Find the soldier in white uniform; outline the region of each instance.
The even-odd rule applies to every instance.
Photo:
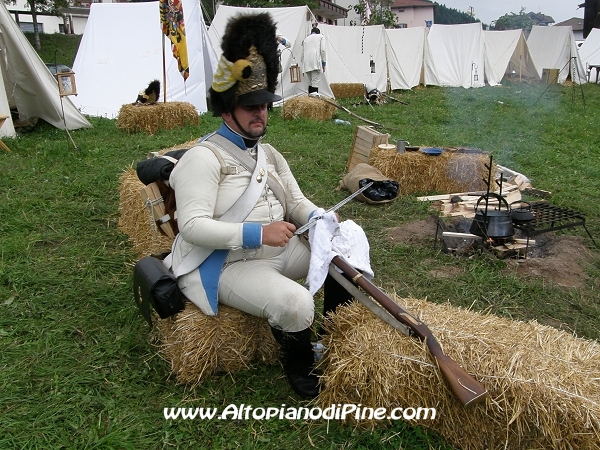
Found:
[[[303,48],[302,59],[302,70],[309,78],[309,84],[308,91],[309,95],[314,93],[318,95],[318,91],[322,72],[325,72],[326,66],[326,53],[324,36],[320,34],[319,28],[313,27],[310,35],[306,37],[302,43]]]
[[[282,345],[283,365],[292,388],[303,397],[315,397],[319,393],[318,378],[311,372],[314,360],[311,342],[311,328],[314,318],[314,301],[308,290],[296,281],[308,275],[310,251],[295,233],[296,227],[292,222],[306,224],[317,207],[303,195],[284,157],[270,145],[260,143],[267,126],[267,104],[282,99],[274,93],[277,82],[278,68],[276,29],[269,13],[235,16],[228,24],[222,42],[222,54],[210,91],[211,112],[224,120],[221,127],[183,155],[171,174],[169,181],[175,192],[177,207],[177,220],[180,232],[173,246],[173,270],[177,268],[194,247],[207,252],[205,258],[198,268],[179,278],[179,285],[185,295],[207,314],[217,314],[218,304],[225,304],[259,317],[267,318],[276,338]],[[332,279],[328,279],[325,286],[326,304],[324,313],[331,311],[351,297]],[[219,220],[245,208],[238,205],[238,199],[251,198],[248,211],[234,219]],[[255,167],[245,168],[236,152],[250,155]],[[247,193],[256,190],[254,197]]]

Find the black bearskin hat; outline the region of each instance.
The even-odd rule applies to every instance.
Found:
[[[239,104],[246,105],[253,105],[273,102],[281,100],[280,96],[274,94],[277,84],[277,79],[279,72],[279,58],[277,50],[276,26],[269,12],[257,14],[243,14],[230,19],[226,27],[221,46],[223,52],[213,79],[210,95],[211,110],[214,116],[219,116],[223,113],[230,112]]]

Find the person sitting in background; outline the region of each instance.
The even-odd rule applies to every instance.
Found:
[[[174,271],[196,247],[205,251],[206,256],[201,265],[178,279],[182,292],[206,314],[215,315],[220,303],[268,320],[275,338],[282,345],[282,362],[291,387],[302,397],[313,398],[319,393],[318,378],[312,373],[314,357],[311,341],[315,307],[313,297],[307,289],[296,281],[307,277],[311,252],[295,233],[296,224],[306,224],[318,208],[301,191],[284,157],[270,145],[260,143],[266,132],[268,119],[267,104],[281,100],[275,93],[279,68],[275,25],[269,13],[236,16],[228,22],[222,41],[222,53],[210,90],[211,114],[222,119],[221,127],[185,153],[173,170],[169,182],[175,193],[180,234],[175,239],[172,250]],[[332,278],[325,282],[324,316],[352,297]],[[219,152],[219,157],[206,146],[211,146]]]

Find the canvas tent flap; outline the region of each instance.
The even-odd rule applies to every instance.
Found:
[[[0,137],[16,137],[16,134],[13,122],[11,116],[10,108],[6,94],[6,86],[4,82],[2,74],[3,70],[0,70],[0,86],[5,86],[4,90],[0,88],[0,115],[7,117],[4,122],[0,128]]]
[[[10,116],[10,106],[16,107],[21,120],[40,118],[58,128],[71,130],[80,128],[91,127],[91,125],[72,103],[69,97],[60,97],[57,82],[11,16],[3,3],[0,3],[0,67],[4,90],[0,97],[0,113],[9,116],[1,130],[0,134],[7,136],[15,136],[14,125]]]
[[[540,78],[541,78],[544,69],[559,69],[558,82],[562,85],[570,74],[573,82],[578,83],[585,83],[586,79],[584,69],[580,59],[571,26],[554,26],[550,27],[542,26],[534,26],[527,40],[527,44]]]
[[[578,50],[581,59],[582,65],[587,70],[588,65],[600,65],[600,29],[596,28],[593,28],[590,33],[587,37],[584,42]]]
[[[487,82],[491,87],[500,84],[503,77],[506,76],[518,81],[525,79],[540,80],[539,76],[528,49],[522,30],[508,30],[504,31],[483,31],[485,50],[485,74]]]
[[[218,58],[221,54],[221,39],[229,19],[240,14],[248,14],[266,12],[272,16],[278,31],[290,41],[291,45],[290,49],[281,47],[281,62],[282,70],[276,92],[285,100],[298,95],[305,95],[308,91],[308,80],[306,76],[301,76],[301,83],[291,83],[289,67],[298,63],[301,67],[302,42],[310,33],[313,24],[316,20],[307,6],[275,8],[255,8],[220,5],[208,30],[210,41]],[[335,55],[327,54],[327,67],[319,87],[319,93],[332,98],[333,94],[329,86],[330,60]]]
[[[390,85],[391,89],[410,89],[420,84],[421,80],[424,57],[425,41],[427,34],[427,27],[411,27],[413,28],[395,29],[385,29],[388,41],[387,52]]]
[[[374,85],[381,93],[387,90],[388,67],[386,54],[387,42],[385,31],[383,25],[345,27],[321,24],[319,26],[327,44],[327,78],[330,83],[358,83]],[[374,71],[371,70],[371,60],[373,63]]]
[[[177,62],[172,55],[170,40],[162,34],[158,2],[126,3],[92,3],[88,20],[73,67],[75,73],[79,95],[73,101],[86,115],[116,117],[122,105],[134,102],[140,90],[144,90],[153,79],[161,81],[160,102],[165,99],[165,84],[163,78],[163,40],[166,68],[166,101],[188,102],[195,106],[199,113],[207,111],[206,96],[216,64],[216,56],[212,50],[212,45],[207,45],[208,38],[199,3],[193,0],[183,0],[183,7],[190,74],[185,83],[177,67]]]
[[[465,88],[484,86],[484,44],[481,23],[455,25],[432,25],[426,40],[425,63],[425,84],[452,87],[457,87],[461,86]]]

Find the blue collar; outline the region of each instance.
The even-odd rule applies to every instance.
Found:
[[[223,122],[220,127],[216,132],[218,134],[224,137],[233,143],[241,149],[245,150],[248,148],[245,143],[243,137],[233,131]]]

